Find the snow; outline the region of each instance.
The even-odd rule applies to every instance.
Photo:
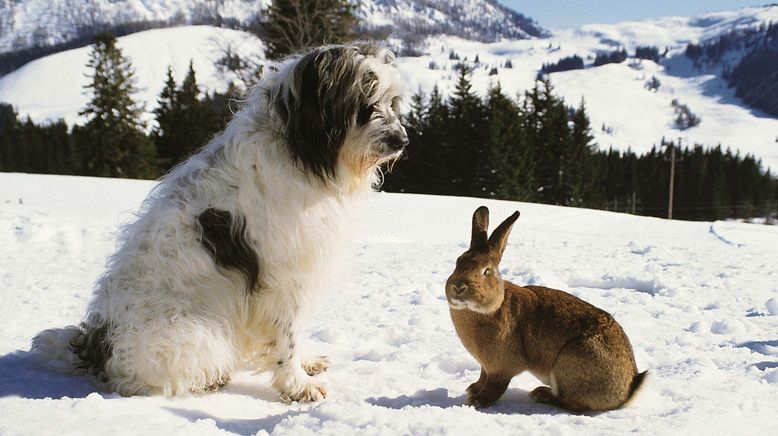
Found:
[[[669,49],[668,57],[659,64],[646,60],[550,74],[556,92],[572,107],[585,100],[595,141],[601,149],[612,148],[645,153],[664,138],[688,145],[698,143],[753,154],[774,171],[778,168],[778,119],[744,105],[720,77],[721,66],[707,66],[697,70],[683,53],[687,43],[704,41],[732,30],[778,20],[778,5],[707,14],[696,17],[670,17],[613,24],[592,24],[573,29],[558,29],[548,38],[481,43],[448,36],[434,36],[427,39],[427,56],[399,58],[398,64],[406,80],[409,95],[421,89],[429,93],[436,84],[448,96],[456,84],[455,60],[448,59],[452,50],[472,64],[477,55],[480,62],[472,76],[475,91],[483,95],[490,86],[499,83],[508,95],[514,96],[530,89],[541,66],[567,56],[580,55],[589,66],[597,53],[623,46],[632,54],[636,46],[647,45]],[[228,78],[221,77],[213,65],[230,43],[244,56],[262,56],[263,44],[248,33],[205,26],[185,26],[176,28],[151,30],[119,38],[119,44],[136,69],[140,93],[136,96],[147,107],[146,121],[153,123],[152,111],[164,82],[167,66],[172,63],[177,81],[182,80],[191,58],[202,89],[224,91]],[[32,62],[0,79],[0,100],[13,104],[21,113],[39,121],[62,118],[71,124],[85,121],[77,115],[89,99],[84,89],[89,71],[85,66],[90,48],[86,47],[55,54]],[[674,127],[675,112],[671,103],[676,98],[702,120],[700,125],[684,131]],[[646,89],[645,84],[654,75],[662,84],[655,93]],[[382,22],[377,11],[376,16],[370,15],[371,22]],[[507,60],[511,60],[513,69],[502,68]],[[496,67],[498,75],[489,76],[491,69]],[[405,100],[405,110],[409,108],[409,99]]]
[[[180,398],[124,397],[97,390],[87,378],[58,375],[38,367],[27,354],[32,336],[44,329],[80,322],[93,284],[113,248],[118,224],[128,221],[154,183],[144,181],[0,173],[0,367],[0,434],[286,434],[627,434],[776,434],[775,406],[778,402],[778,319],[775,309],[778,292],[778,269],[773,258],[778,238],[777,226],[728,222],[682,222],[583,209],[466,198],[375,193],[365,206],[365,219],[352,244],[352,266],[339,287],[327,295],[307,331],[315,351],[330,355],[334,365],[321,377],[330,394],[321,404],[281,404],[266,374],[238,373],[229,386],[213,394]],[[495,407],[480,412],[464,405],[464,389],[478,377],[478,365],[459,342],[449,317],[442,286],[458,255],[467,248],[471,212],[481,203],[490,206],[494,222],[515,210],[522,211],[501,264],[502,277],[520,284],[539,284],[562,288],[612,313],[631,338],[639,368],[651,371],[644,388],[627,408],[600,414],[573,415],[530,401],[527,393],[540,383],[530,375],[518,376]]]

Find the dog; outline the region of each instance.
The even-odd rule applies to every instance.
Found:
[[[401,83],[394,53],[374,43],[358,42],[341,45],[326,45],[268,66],[258,83],[247,92],[243,104],[228,125],[203,148],[158,181],[134,221],[121,231],[117,249],[97,283],[84,320],[80,325],[40,332],[33,340],[31,352],[53,368],[72,373],[92,375],[106,387],[123,395],[177,395],[210,391],[226,384],[234,370],[242,367],[273,372],[272,384],[284,401],[320,401],[327,393],[312,376],[328,368],[328,358],[308,356],[301,349],[301,330],[309,312],[337,274],[359,204],[380,180],[382,166],[398,160],[409,140],[400,119]]]

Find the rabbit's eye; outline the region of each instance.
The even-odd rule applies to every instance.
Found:
[[[487,275],[491,273],[491,268],[488,267],[483,270],[483,275]]]

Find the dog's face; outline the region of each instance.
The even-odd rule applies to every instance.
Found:
[[[317,48],[300,57],[292,58],[282,73],[276,90],[275,109],[285,127],[286,139],[293,158],[307,171],[324,181],[345,177],[367,179],[380,165],[392,162],[400,157],[409,140],[400,118],[401,84],[394,57],[390,51],[369,43],[356,43],[345,45],[336,45]]]

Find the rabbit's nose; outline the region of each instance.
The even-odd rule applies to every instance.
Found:
[[[461,296],[467,289],[468,288],[466,284],[459,285],[453,284],[452,287],[453,292],[455,296]]]

